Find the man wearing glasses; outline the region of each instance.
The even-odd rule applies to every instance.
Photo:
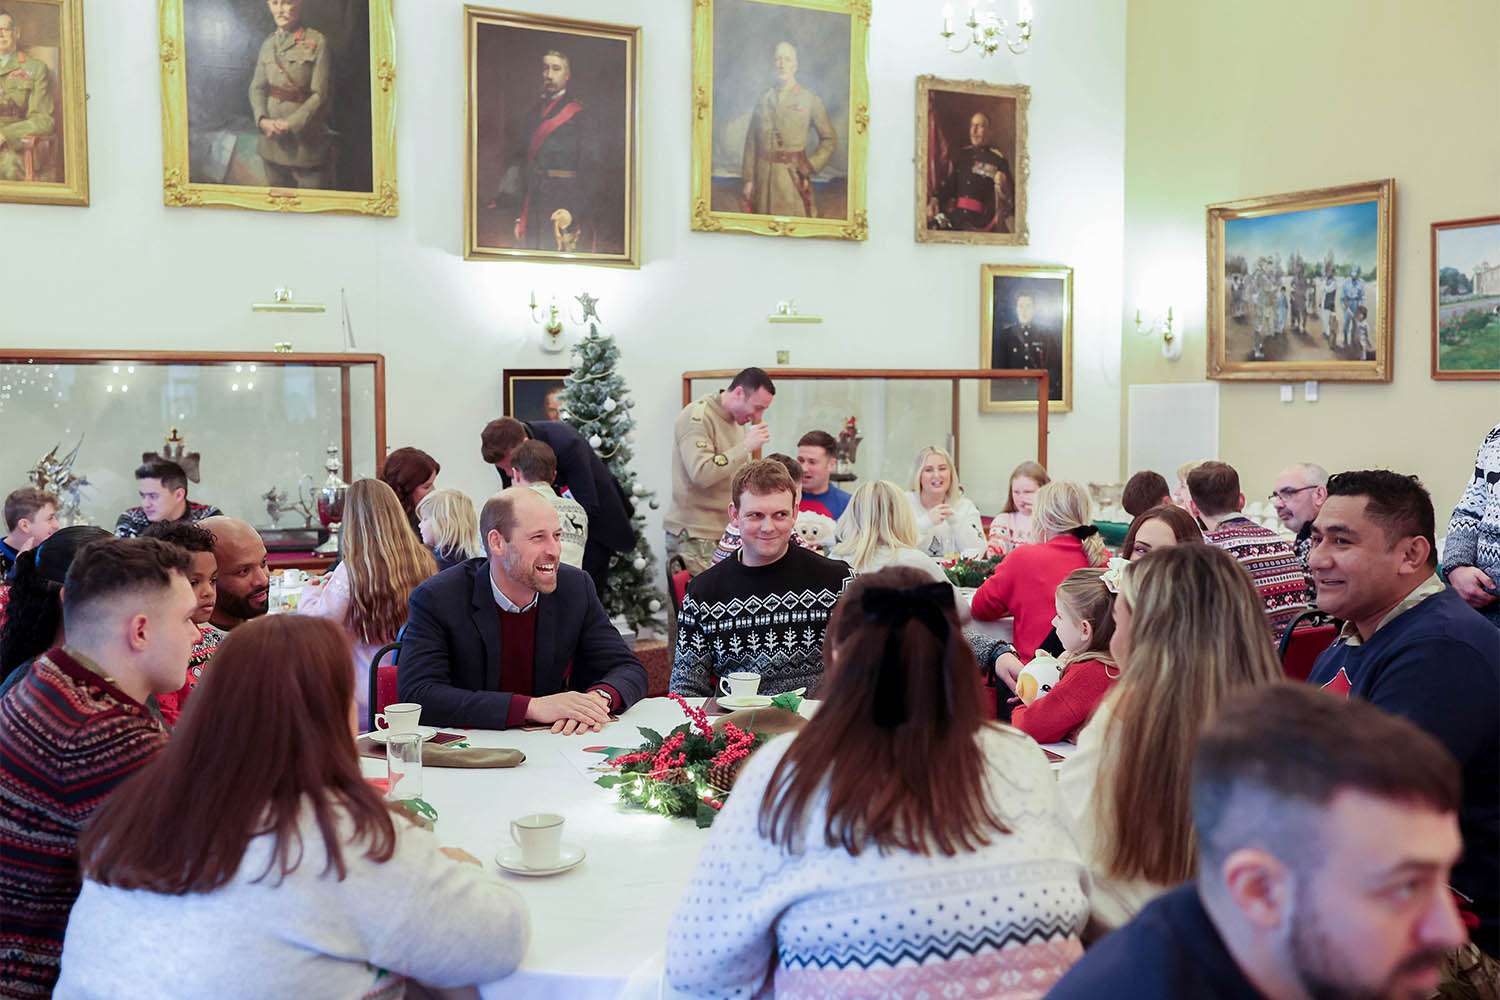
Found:
[[[1288,467],[1279,474],[1269,497],[1283,525],[1297,535],[1293,547],[1303,570],[1307,570],[1312,543],[1311,539],[1312,525],[1328,496],[1326,486],[1330,474],[1320,466],[1312,463],[1298,463]]]

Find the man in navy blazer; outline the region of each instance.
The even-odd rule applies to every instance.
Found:
[[[600,457],[575,428],[561,421],[521,421],[508,416],[490,422],[481,433],[481,450],[484,461],[495,466],[507,486],[511,485],[510,458],[517,446],[529,438],[549,444],[557,458],[557,489],[560,493],[565,486],[588,514],[589,526],[582,567],[594,581],[602,600],[611,553],[628,554],[634,551],[636,534],[631,522],[631,506],[622,489]]]
[[[489,556],[463,562],[428,579],[412,593],[399,659],[398,682],[400,700],[422,704],[424,724],[496,730],[531,723],[547,724],[562,734],[596,730],[646,694],[646,672],[608,619],[591,581],[581,570],[561,564],[561,532],[555,509],[537,493],[525,487],[507,489],[485,503],[479,523]]]

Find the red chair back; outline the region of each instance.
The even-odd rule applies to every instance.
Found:
[[[369,671],[369,715],[367,721],[368,732],[375,729],[375,716],[387,706],[400,700],[397,679],[397,658],[401,645],[399,641],[382,646],[373,656]],[[390,663],[381,663],[387,654],[390,654]]]
[[[682,570],[673,574],[671,578],[671,591],[675,609],[680,609],[685,598],[687,586],[693,576],[688,570]]]
[[[1340,628],[1333,623],[1290,629],[1283,641],[1281,659],[1285,675],[1289,680],[1303,681],[1307,680],[1319,655],[1334,643]]]

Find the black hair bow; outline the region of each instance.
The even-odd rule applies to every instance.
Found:
[[[1095,526],[1091,524],[1077,527],[1069,530],[1066,533],[1075,537],[1081,541],[1095,535],[1099,534],[1099,529]]]
[[[955,609],[954,591],[948,583],[934,583],[908,588],[871,587],[861,595],[861,608],[867,620],[887,626],[894,632],[899,632],[909,621],[916,620],[926,627],[945,649],[943,662],[938,669],[945,718],[951,715],[953,704],[952,684],[946,650],[949,643],[951,627],[946,613]],[[907,665],[902,657],[901,643],[894,636],[886,644],[877,672],[874,703],[874,719],[881,728],[894,728],[907,720],[909,712],[905,697]]]

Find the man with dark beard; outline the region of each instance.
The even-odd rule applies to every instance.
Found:
[[[1197,878],[1149,903],[1130,923],[1098,942],[1051,992],[1048,1000],[1158,1000],[1212,997],[1218,1000],[1424,1000],[1438,988],[1444,959],[1467,942],[1467,933],[1447,881],[1462,846],[1459,830],[1460,772],[1453,758],[1434,738],[1407,721],[1356,700],[1342,700],[1304,684],[1255,688],[1230,699],[1199,742],[1191,789],[1197,844]]]
[[[481,510],[480,530],[488,555],[470,560],[428,579],[411,594],[397,681],[401,700],[423,705],[422,721],[432,725],[493,729],[541,723],[564,735],[597,730],[646,694],[646,672],[610,622],[587,574],[561,562],[561,530],[557,513],[548,501],[528,487],[512,487],[490,498]]]
[[[266,548],[258,533],[248,522],[235,518],[221,515],[201,520],[198,525],[213,534],[215,560],[217,568],[217,589],[214,611],[207,626],[221,633],[220,638],[246,621],[264,615],[268,609],[269,579]]]

